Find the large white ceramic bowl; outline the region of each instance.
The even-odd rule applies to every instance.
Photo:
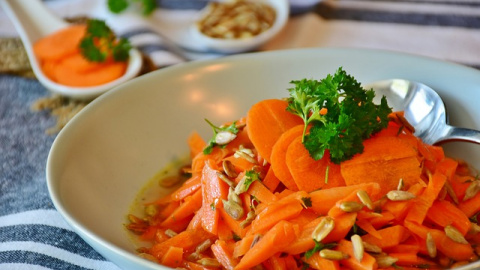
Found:
[[[79,235],[105,257],[124,269],[167,269],[136,256],[134,247],[123,225],[133,201],[148,180],[171,161],[187,153],[186,138],[195,129],[207,139],[211,131],[202,119],[207,118],[216,124],[244,116],[251,105],[262,99],[287,97],[290,80],[306,78],[321,79],[341,66],[363,83],[390,78],[403,78],[424,83],[439,91],[448,107],[452,124],[472,128],[480,128],[480,107],[478,103],[480,96],[480,72],[474,69],[445,62],[403,54],[371,50],[331,49],[305,49],[240,55],[210,61],[194,62],[160,70],[130,81],[103,95],[91,103],[62,130],[52,146],[47,165],[47,180],[51,197],[57,209]],[[480,169],[480,146],[463,143],[453,143],[446,147],[449,154],[465,159]]]

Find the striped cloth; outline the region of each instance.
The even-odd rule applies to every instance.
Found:
[[[33,113],[27,108],[33,101],[47,94],[46,90],[36,81],[8,75],[0,75],[0,269],[89,269],[118,270],[117,266],[103,258],[77,236],[54,208],[45,185],[45,165],[49,149],[54,138],[43,133],[47,128],[53,126],[55,120],[47,114]],[[442,59],[480,68],[480,0],[347,0],[323,1],[312,8],[311,4],[316,2],[309,0],[292,0],[292,16],[285,30],[272,41],[263,46],[258,50],[273,50],[304,47],[352,47],[384,49],[412,53]],[[158,29],[140,23],[129,29],[123,29],[122,35],[130,37],[133,43],[150,56],[159,68],[203,57],[218,57],[222,55],[194,53],[172,46],[167,39],[158,34]],[[58,14],[69,16],[88,14],[94,10],[98,1],[84,0],[47,1],[47,4]],[[159,1],[164,9],[174,9],[178,12],[201,8],[206,2],[199,0],[165,0]],[[0,13],[0,36],[16,35],[5,15]]]

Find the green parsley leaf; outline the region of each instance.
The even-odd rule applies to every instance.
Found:
[[[304,121],[304,131],[303,142],[312,157],[316,160],[322,159],[328,149],[332,162],[337,163],[352,158],[355,154],[363,152],[363,141],[387,126],[388,122],[388,115],[393,110],[387,105],[386,98],[382,97],[379,106],[372,101],[375,96],[373,89],[367,90],[363,88],[359,82],[340,67],[333,76],[329,75],[320,81],[303,79],[298,81],[292,81],[294,87],[289,89],[290,95],[287,110],[301,117]],[[312,125],[309,134],[305,132],[308,125]],[[323,109],[327,113],[320,113]]]
[[[127,9],[128,5],[129,7],[129,2],[126,0],[108,0],[107,3],[108,9],[112,12],[117,14],[122,12]]]
[[[308,259],[309,258],[314,254],[322,250],[323,249],[329,249],[333,248],[337,245],[336,243],[332,243],[324,244],[321,242],[317,241],[314,239],[312,240],[315,242],[315,246],[314,248],[307,251],[306,251],[304,256]]]
[[[129,56],[129,51],[132,47],[128,40],[123,38],[117,38],[114,33],[103,20],[93,19],[87,20],[87,30],[85,35],[80,42],[80,49],[83,56],[88,60],[94,62],[104,62],[111,55],[115,61],[127,61]]]
[[[259,172],[258,172],[253,169],[248,171],[245,174],[246,179],[245,180],[244,184],[245,186],[245,190],[248,190],[250,185],[255,181],[260,180]]]
[[[224,131],[229,132],[235,135],[238,134],[239,130],[236,126],[236,121],[234,121],[231,125],[224,127],[220,127],[216,126],[207,119],[204,120],[212,127],[212,129],[214,134],[212,138],[208,141],[207,145],[204,149],[203,152],[205,155],[209,154],[213,151],[213,147],[217,146],[218,145],[216,142],[216,137],[219,132]],[[223,148],[227,145],[222,145]]]

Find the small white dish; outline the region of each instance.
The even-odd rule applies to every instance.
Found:
[[[192,62],[156,71],[126,83],[104,94],[92,102],[67,124],[57,137],[50,151],[46,168],[48,188],[55,207],[78,234],[102,255],[123,269],[169,269],[136,256],[135,246],[123,225],[134,201],[150,178],[174,160],[188,153],[186,140],[193,130],[197,131],[207,140],[211,134],[211,129],[204,121],[204,117],[215,123],[230,121],[245,115],[252,105],[262,99],[287,97],[291,81],[306,78],[321,79],[341,66],[363,83],[396,77],[422,82],[435,88],[443,98],[449,109],[451,123],[471,128],[480,128],[480,107],[477,103],[480,96],[480,71],[470,68],[437,60],[404,54],[373,50],[351,49],[304,49],[237,55],[213,60]],[[478,168],[480,161],[480,146],[469,143],[452,143],[445,146],[448,155],[463,159]],[[469,269],[480,266],[480,262],[474,262]]]
[[[254,1],[270,5],[276,12],[276,18],[274,24],[266,31],[260,34],[247,39],[237,39],[229,40],[209,37],[201,33],[195,24],[201,19],[206,10],[198,11],[192,11],[188,12],[184,11],[166,10],[159,9],[155,12],[154,17],[151,22],[154,29],[181,47],[188,50],[199,52],[206,52],[230,54],[251,51],[265,43],[271,39],[281,31],[288,21],[290,5],[288,0],[258,0]]]
[[[48,10],[42,2],[38,0],[1,0],[0,5],[8,16],[12,21],[23,43],[31,64],[32,69],[40,83],[53,93],[76,99],[83,99],[85,100],[92,99],[98,96],[120,84],[125,82],[137,76],[142,66],[142,57],[139,51],[135,49],[130,49],[130,57],[127,69],[123,76],[111,82],[102,85],[89,87],[72,87],[59,84],[49,79],[43,72],[33,51],[33,44],[39,39],[69,26],[69,24],[57,17]]]

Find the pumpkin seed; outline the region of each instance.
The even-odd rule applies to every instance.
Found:
[[[168,229],[165,231],[165,235],[166,235],[171,238],[172,237],[176,236],[177,234],[176,232],[170,229]]]
[[[376,256],[375,257],[379,268],[386,268],[391,266],[397,262],[398,260],[398,258],[396,258],[389,256],[385,254],[381,254]]]
[[[201,253],[205,251],[213,244],[211,240],[209,239],[206,240],[196,247],[195,252],[197,253]]]
[[[471,222],[471,226],[469,230],[469,233],[472,234],[476,234],[480,232],[480,227],[477,223]]]
[[[352,234],[351,240],[353,247],[353,251],[355,258],[359,261],[361,261],[363,259],[364,253],[364,247],[363,242],[360,236],[356,234],[354,234],[353,236]]]
[[[322,249],[319,253],[320,256],[325,259],[332,260],[341,260],[348,259],[350,256],[347,254],[340,251],[328,249]]]
[[[468,244],[468,242],[460,232],[458,229],[451,225],[448,225],[444,227],[444,230],[447,236],[448,237],[452,240],[458,243],[464,244]]]
[[[465,201],[474,197],[475,197],[480,190],[480,182],[479,180],[475,180],[470,183],[470,184],[467,188],[465,192],[465,197],[464,195],[463,201]]]
[[[242,206],[237,203],[232,201],[222,200],[223,202],[223,206],[225,210],[233,219],[238,220],[242,218],[244,214],[244,210]]]
[[[248,212],[247,215],[246,219],[240,223],[240,227],[243,229],[245,228],[255,219],[256,215],[254,210],[252,210]]]
[[[361,210],[365,206],[362,204],[357,202],[351,201],[347,201],[340,203],[339,208],[345,212],[351,213],[352,212],[357,212]]]
[[[312,234],[312,238],[318,242],[322,241],[330,232],[334,229],[335,225],[334,219],[328,216],[326,216],[317,226],[314,230]]]
[[[240,206],[242,205],[242,201],[238,194],[237,195],[232,187],[229,188],[229,189],[228,198],[227,196],[228,200],[229,201],[234,202],[240,205]]]
[[[366,191],[364,190],[359,190],[357,193],[357,195],[360,200],[368,209],[373,210],[374,206],[372,201],[370,197]]]
[[[223,169],[225,173],[228,177],[234,178],[238,176],[238,174],[235,169],[234,165],[228,160],[223,160],[222,165]]]
[[[427,252],[431,258],[435,258],[437,256],[437,252],[436,245],[434,241],[433,237],[429,231],[427,234],[426,241]]]
[[[217,172],[217,175],[220,179],[221,180],[227,184],[231,187],[234,187],[235,185],[235,183],[231,180],[224,174],[221,172]]]
[[[247,185],[245,183],[247,179],[246,175],[245,177],[244,175],[239,182],[235,187],[234,192],[238,195],[243,193],[247,191],[248,189]]]
[[[410,192],[406,191],[398,190],[392,190],[387,193],[387,198],[392,201],[404,201],[414,199],[416,196]]]
[[[454,203],[458,205],[459,203],[459,202],[458,198],[449,181],[445,181],[445,182],[444,186],[447,192],[447,193],[450,197]]]
[[[197,263],[202,265],[203,266],[210,267],[214,267],[218,268],[222,266],[221,265],[216,259],[210,258],[203,258],[199,260],[197,260]]]
[[[373,253],[378,254],[382,252],[382,250],[379,246],[363,241],[363,244],[364,250],[370,253]]]
[[[242,158],[253,164],[258,164],[257,160],[255,160],[253,156],[253,151],[251,155],[249,152],[245,151],[245,149],[240,149],[242,150],[237,150],[234,155],[234,157],[238,158]]]
[[[219,145],[225,145],[229,143],[234,140],[237,136],[237,135],[229,131],[221,131],[217,133],[215,137],[215,143]]]

